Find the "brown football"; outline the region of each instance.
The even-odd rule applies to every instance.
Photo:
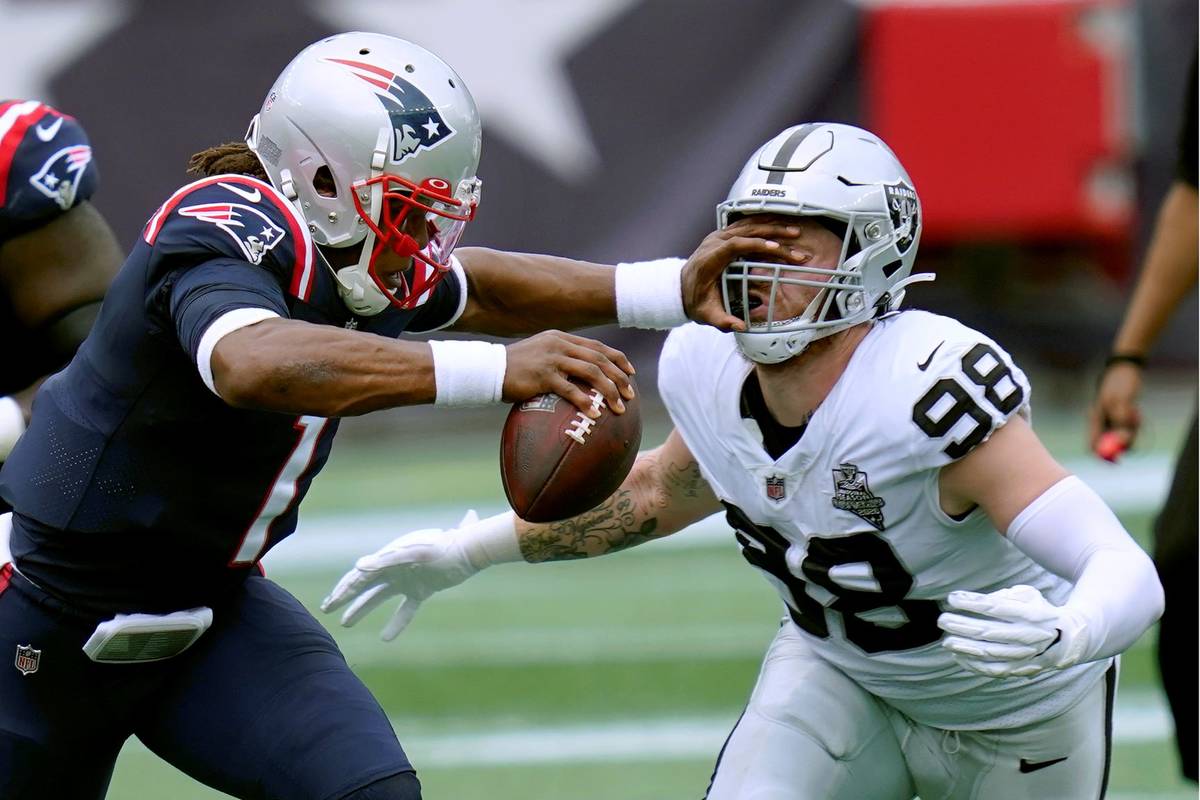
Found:
[[[614,414],[595,390],[589,390],[594,399],[599,397],[601,416],[593,421],[569,402],[554,394],[543,394],[512,406],[503,429],[500,452],[501,476],[508,501],[519,517],[532,522],[551,522],[575,516],[599,505],[617,489],[631,470],[640,445],[642,429],[638,398],[625,401],[625,413]]]

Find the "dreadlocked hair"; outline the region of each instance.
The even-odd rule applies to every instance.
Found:
[[[242,174],[257,178],[270,184],[269,178],[257,157],[244,142],[237,141],[214,146],[192,155],[188,161],[187,173],[203,176],[226,174]]]

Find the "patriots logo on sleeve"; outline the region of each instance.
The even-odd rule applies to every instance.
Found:
[[[86,145],[74,145],[57,150],[29,180],[30,184],[41,193],[53,201],[64,211],[70,209],[74,204],[78,189],[87,167],[92,162],[92,149]],[[58,118],[56,125],[61,125],[62,118]]]
[[[249,205],[233,202],[211,202],[178,208],[178,213],[183,216],[190,217],[215,225],[236,242],[246,259],[252,264],[259,265],[267,252],[274,248],[285,237],[285,231],[262,211]],[[226,188],[231,188],[226,184],[220,184]]]
[[[456,133],[445,121],[432,101],[414,85],[388,70],[363,62],[341,59],[326,59],[327,61],[345,66],[358,78],[376,87],[376,95],[389,115],[393,130],[393,148],[392,163],[400,163],[421,149],[433,149]]]

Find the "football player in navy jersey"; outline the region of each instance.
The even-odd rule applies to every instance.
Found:
[[[0,341],[4,341],[4,357],[0,372],[0,463],[6,458],[29,420],[33,393],[44,377],[64,365],[87,334],[108,284],[122,262],[120,249],[112,230],[89,201],[99,180],[86,133],[75,119],[35,100],[0,100]]]
[[[303,50],[277,79],[241,144],[212,148],[193,157],[192,169],[205,177],[178,190],[152,215],[114,282],[91,334],[67,369],[45,382],[28,431],[0,474],[0,495],[13,505],[12,563],[0,570],[0,653],[13,660],[0,670],[0,797],[103,798],[117,753],[130,735],[197,780],[236,797],[376,800],[420,797],[420,786],[386,716],[311,614],[257,569],[263,553],[295,529],[298,505],[327,457],[339,417],[407,404],[495,404],[553,390],[590,413],[596,392],[618,413],[632,394],[625,355],[592,340],[552,330],[507,346],[479,341],[398,342],[399,333],[450,329],[509,335],[611,322],[665,328],[691,318],[727,327],[742,325],[724,310],[716,284],[724,265],[739,253],[776,253],[781,226],[762,225],[703,248],[689,262],[608,266],[454,246],[479,204],[480,123],[470,94],[449,66],[417,46],[391,37],[356,33],[330,37]]]

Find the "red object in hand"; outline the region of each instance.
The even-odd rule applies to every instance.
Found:
[[[1095,448],[1096,455],[1109,462],[1115,463],[1128,448],[1123,437],[1115,431],[1105,431],[1098,439]]]

